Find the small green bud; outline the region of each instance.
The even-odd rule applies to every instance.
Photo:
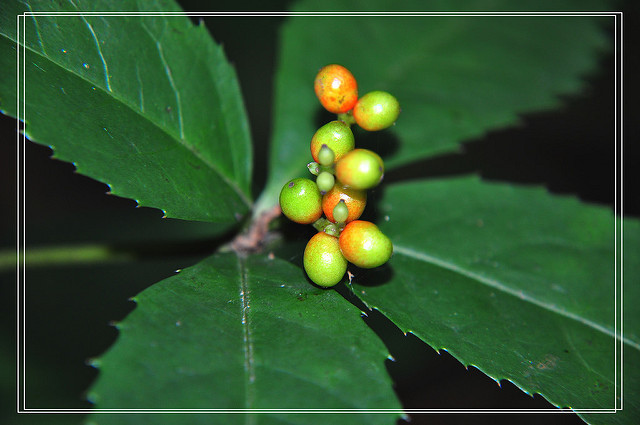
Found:
[[[349,213],[348,207],[347,206],[344,200],[340,200],[336,205],[333,210],[333,217],[336,223],[343,223],[347,220]]]
[[[324,194],[332,189],[335,183],[335,179],[334,175],[326,171],[321,171],[316,180],[316,183],[321,194]]]
[[[325,144],[323,144],[318,154],[318,161],[321,165],[325,166],[329,166],[333,164],[335,157],[333,150],[330,148]]]
[[[310,173],[317,176],[320,172],[320,165],[316,162],[311,162],[307,164],[307,167]]]

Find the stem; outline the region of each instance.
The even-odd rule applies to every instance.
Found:
[[[315,229],[320,232],[324,230],[327,225],[331,224],[331,222],[327,219],[323,217],[321,217],[312,224]]]
[[[86,244],[82,245],[64,245],[45,247],[31,248],[25,249],[24,253],[17,250],[6,249],[0,251],[0,271],[15,269],[18,264],[30,267],[55,266],[114,262],[132,260],[133,256],[129,253],[115,250],[111,247],[105,245],[93,244]]]
[[[275,219],[281,215],[281,209],[279,205],[275,205],[269,209],[262,212],[257,216],[254,214],[250,225],[246,232],[240,234],[233,240],[229,246],[235,252],[243,255],[247,253],[256,252],[260,251],[265,243],[265,239],[269,233],[269,224]]]
[[[356,123],[356,122],[352,114],[352,110],[349,111],[345,113],[338,114],[337,118],[342,121],[346,124],[350,126],[351,126]]]

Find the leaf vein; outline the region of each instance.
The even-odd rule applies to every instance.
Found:
[[[159,57],[164,68],[164,70],[175,97],[176,103],[176,107],[178,115],[178,122],[180,137],[183,141],[185,137],[184,135],[181,97],[174,80],[172,74],[170,67],[165,57],[161,42],[154,35],[143,22],[142,26],[149,35],[151,39],[155,42]]]
[[[310,378],[309,375],[285,369],[271,365],[267,367],[273,371],[293,378],[304,383],[314,386],[329,396],[335,397],[337,399],[349,404],[354,409],[361,408],[351,400],[345,399],[339,389],[331,386],[321,380],[315,380]]]
[[[136,67],[136,75],[138,83],[138,91],[140,107],[140,111],[144,114],[144,98],[143,83],[140,77],[139,68],[139,67],[136,61],[135,69]]]
[[[250,317],[249,315],[250,307],[250,292],[246,268],[243,259],[238,257],[238,270],[240,278],[239,287],[239,295],[241,303],[241,320],[243,332],[244,367],[245,373],[246,408],[251,408],[255,399],[255,381],[256,377],[255,373],[254,348]],[[247,423],[251,423],[253,415],[247,415]]]
[[[494,279],[466,270],[455,264],[440,259],[408,247],[399,246],[394,244],[394,252],[421,261],[437,266],[480,282],[488,286],[510,295],[531,303],[546,310],[576,321],[592,328],[613,338],[621,340],[626,344],[640,351],[640,344],[627,338],[617,334],[610,329],[602,325],[551,304],[542,301],[532,297],[521,291],[515,290]]]
[[[591,373],[597,374],[602,380],[611,384],[615,384],[614,380],[609,376],[604,375],[595,368],[590,365],[582,355],[580,350],[575,344],[573,336],[564,328],[561,329],[572,351],[587,370]]]
[[[162,62],[169,82],[171,86],[175,96],[178,116],[178,121],[180,136],[181,139],[184,139],[183,117],[182,113],[181,100],[180,94],[174,81],[171,70],[165,58],[163,49],[161,43],[158,41],[156,41],[156,46],[159,53],[160,58]]]
[[[30,15],[34,23],[35,28],[36,36],[40,45],[42,52],[45,56],[47,54],[40,34],[39,27],[37,20],[30,5],[26,2],[22,2],[29,10],[31,13]],[[25,28],[25,32],[26,34],[26,30]]]
[[[94,30],[92,26],[86,19],[83,15],[79,15],[88,28],[93,38],[99,56],[102,62],[104,74],[105,74],[105,82],[107,90],[110,92],[112,91],[110,84],[110,78],[107,64],[105,58],[101,49],[99,41]]]

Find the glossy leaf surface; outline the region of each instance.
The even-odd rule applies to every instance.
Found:
[[[623,340],[615,339],[615,333],[620,331],[620,280],[617,271],[615,218],[609,209],[581,204],[575,199],[552,196],[543,189],[482,182],[471,177],[390,185],[379,205],[380,227],[394,242],[394,255],[386,269],[375,271],[357,271],[354,281],[355,293],[369,306],[380,310],[404,331],[413,333],[436,349],[445,349],[466,365],[473,365],[495,379],[508,379],[528,393],[540,393],[554,405],[576,409],[614,409],[621,379],[616,368],[620,361],[620,350],[624,348],[624,364],[631,368],[625,375],[626,407],[631,415],[640,411],[634,401],[639,379],[633,372],[633,365],[640,358],[639,319],[638,309],[626,303]],[[636,277],[640,267],[637,259],[639,222],[628,220],[626,224],[626,274]],[[640,292],[636,284],[624,286],[624,299],[637,300]],[[620,416],[594,415],[589,420],[606,423],[618,421]]]
[[[203,25],[194,26],[186,16],[105,15],[110,11],[177,11],[177,6],[169,1],[147,2],[70,1],[61,3],[45,1],[18,2],[10,1],[2,4],[2,28],[0,40],[2,69],[12,70],[0,84],[2,111],[26,121],[25,133],[29,139],[52,147],[56,158],[74,163],[78,171],[109,185],[113,194],[134,199],[141,205],[161,208],[169,217],[207,221],[235,221],[245,213],[250,205],[251,148],[247,121],[235,73]],[[27,11],[42,12],[20,19],[20,65],[20,80],[16,81],[17,15]],[[80,11],[101,11],[106,14],[82,15]],[[41,14],[47,12],[70,12],[66,15]],[[22,103],[17,105],[16,90]]]
[[[377,337],[363,322],[359,311],[334,291],[314,288],[305,278],[301,269],[281,260],[264,257],[237,258],[233,253],[213,256],[146,290],[135,298],[138,306],[118,327],[122,333],[114,346],[99,362],[100,376],[90,395],[99,408],[236,409],[348,409],[399,408],[384,366],[388,353]],[[249,414],[248,418],[243,415],[233,415],[225,419],[226,423],[244,423],[249,420],[259,423],[326,423],[324,415]],[[359,416],[357,421],[369,423],[393,423],[396,414]],[[123,417],[96,415],[92,420],[97,423],[122,423]],[[191,415],[188,423],[209,423],[212,419],[204,415]],[[158,423],[174,423],[171,414],[157,417]],[[352,423],[355,417],[347,415],[331,423]]]

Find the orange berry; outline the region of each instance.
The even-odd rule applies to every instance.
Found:
[[[342,200],[344,201],[348,209],[348,216],[344,223],[348,223],[359,218],[362,214],[366,206],[367,194],[365,190],[347,188],[338,182],[336,182],[331,190],[326,193],[322,199],[322,207],[326,218],[332,222],[335,222],[333,215],[333,211],[336,205]]]
[[[315,93],[323,107],[330,112],[338,114],[347,112],[353,108],[357,101],[358,97],[357,83],[354,77],[349,70],[342,66],[337,64],[331,64],[322,68],[315,77],[314,86]]]

